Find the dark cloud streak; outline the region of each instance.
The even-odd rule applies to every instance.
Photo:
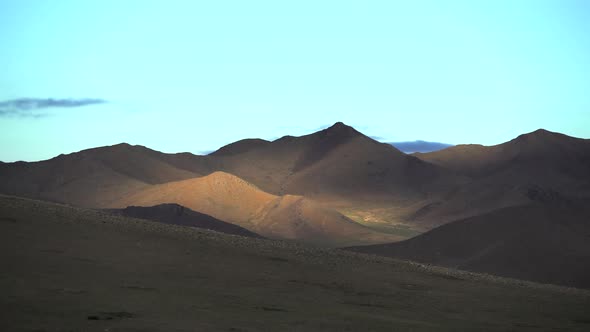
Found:
[[[11,116],[32,117],[39,118],[48,114],[39,111],[50,108],[73,108],[107,103],[107,101],[102,99],[85,98],[83,99],[57,99],[49,98],[45,99],[39,98],[22,98],[10,100],[0,102],[0,116]]]

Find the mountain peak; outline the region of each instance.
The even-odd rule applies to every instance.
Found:
[[[523,134],[519,136],[538,137],[543,137],[554,136],[556,133],[540,128],[541,129],[538,129],[529,133]]]
[[[349,129],[353,129],[353,128],[347,125],[342,122],[337,122],[331,126],[326,129],[329,130],[338,130]]]
[[[342,122],[336,122],[335,124],[321,131],[322,132],[330,136],[349,137],[357,136],[362,134],[360,133],[352,127],[347,125]]]
[[[339,121],[337,122],[333,125],[330,127],[350,127],[348,126],[342,122]]]
[[[530,133],[534,134],[553,134],[553,132],[547,130],[542,128],[536,130]]]
[[[558,133],[553,132],[543,129],[538,129],[532,132],[520,135],[512,141],[523,143],[529,143],[556,142],[560,141],[565,140],[572,137]]]
[[[294,172],[299,171],[307,167],[321,159],[332,150],[358,136],[363,135],[351,127],[341,122],[338,122],[330,127],[312,134],[308,136],[311,140],[309,145],[304,153],[300,157],[293,167]]]

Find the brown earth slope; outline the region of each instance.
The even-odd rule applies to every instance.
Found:
[[[143,219],[161,222],[167,224],[187,226],[207,229],[229,234],[260,238],[261,236],[236,225],[222,221],[211,216],[191,210],[183,206],[176,204],[161,204],[159,205],[146,207],[136,206],[132,206],[122,209],[109,209],[108,212],[123,216]]]
[[[123,144],[83,151],[41,162],[0,164],[0,192],[67,203],[87,207],[104,207],[121,206],[119,202],[154,185],[200,177],[219,171],[233,174],[276,196],[289,195],[302,196],[336,210],[356,222],[405,238],[455,220],[483,214],[501,208],[551,200],[553,196],[590,197],[590,151],[588,141],[540,130],[494,147],[458,146],[432,153],[409,156],[386,144],[379,143],[340,122],[331,127],[312,134],[299,137],[286,136],[272,142],[256,139],[243,140],[226,146],[207,156],[196,156],[188,153],[165,154],[142,147]],[[230,207],[228,214],[239,213],[239,208]],[[242,206],[240,201],[228,205]]]
[[[576,138],[546,130],[540,129],[530,133],[521,135],[508,142],[493,146],[471,145],[460,145],[429,153],[419,153],[413,154],[421,159],[444,167],[459,173],[475,177],[486,176],[504,171],[507,168],[511,168],[534,165],[545,170],[551,170],[564,176],[578,177],[586,175],[590,166],[590,140]],[[551,181],[552,178],[539,180]]]
[[[531,133],[522,135],[506,143],[494,146],[461,145],[434,152],[414,155],[422,159],[453,171],[461,175],[468,176],[471,180],[447,195],[433,201],[419,209],[411,219],[416,223],[430,224],[434,222],[442,223],[489,212],[501,208],[528,204],[532,202],[543,203],[551,202],[557,197],[590,198],[590,140],[575,138],[543,130],[538,130]]]
[[[220,157],[218,161],[224,171],[234,174],[273,194],[289,194],[302,195],[326,201],[331,200],[370,201],[376,198],[408,197],[421,197],[437,191],[458,179],[440,168],[403,153],[388,144],[378,142],[360,133],[353,128],[342,123],[337,123],[331,127],[312,134],[299,137],[286,136],[273,142],[250,144],[246,150],[243,144],[226,146],[210,155]]]
[[[354,251],[401,258],[443,266],[516,278],[577,287],[590,288],[590,202],[563,201],[559,204],[548,205],[539,203],[523,206],[505,208],[486,214],[446,224],[409,240],[388,244],[351,248]]]
[[[426,223],[415,223],[412,218],[417,210],[446,196],[467,181],[465,177],[401,152],[388,144],[378,142],[360,133],[353,128],[342,123],[337,123],[331,127],[312,134],[299,137],[286,136],[272,142],[246,142],[237,146],[227,146],[212,154],[221,169],[242,178],[275,195],[291,194],[307,197],[333,208],[357,222],[404,238],[432,227]]]
[[[267,147],[271,142],[266,140],[260,139],[244,139],[239,141],[231,143],[209,154],[208,156],[227,156],[234,155],[242,153],[259,148]]]
[[[170,225],[116,216],[96,211],[10,197],[0,196],[0,313],[0,331],[120,331],[180,332],[197,331],[515,331],[552,330],[587,331],[590,324],[589,297],[584,291],[544,286],[442,269],[434,269],[392,259],[372,257],[338,250],[313,249],[289,243],[233,236],[195,228]]]
[[[0,165],[0,192],[88,207],[123,207],[120,202],[130,202],[127,198],[154,185],[200,177],[219,171],[233,174],[276,196],[286,195],[303,196],[335,209],[358,222],[370,225],[388,225],[400,222],[403,216],[411,215],[426,202],[452,190],[461,179],[440,167],[423,162],[416,158],[402,153],[389,145],[377,142],[340,122],[331,127],[313,134],[299,137],[286,136],[273,142],[256,139],[249,139],[230,144],[206,156],[196,156],[188,153],[165,154],[144,147],[125,144],[87,150],[35,163],[12,163]],[[403,239],[413,233],[385,227],[381,228]],[[310,203],[286,204],[305,211],[318,209],[307,207]],[[231,202],[228,214],[241,212],[232,206],[242,206],[242,202]],[[274,232],[284,233],[277,224]]]
[[[266,193],[255,186],[233,175],[223,172],[216,172],[207,176],[152,186],[122,198],[109,208],[120,208],[131,205],[150,206],[165,203],[175,203],[228,222],[238,225],[263,236],[271,238],[291,239],[320,245],[341,246],[351,243],[366,243],[385,242],[389,240],[400,240],[396,236],[381,234],[358,224],[332,210],[323,207],[319,204],[303,197],[290,195],[278,196]]]
[[[458,182],[458,177],[443,169],[402,153],[388,144],[379,143],[340,122],[331,127],[313,134],[297,137],[287,136],[272,142],[256,139],[243,140],[221,148],[207,156],[196,156],[188,153],[174,154],[165,154],[142,147],[125,144],[87,150],[35,163],[12,163],[0,165],[0,192],[73,204],[78,206],[95,207],[112,205],[122,198],[151,185],[203,176],[216,171],[222,171],[233,174],[274,195],[299,195],[314,199],[338,208],[343,212],[364,210],[368,207],[392,209],[396,204],[406,206],[446,192]],[[373,216],[380,221],[392,221],[392,216],[377,211]]]
[[[23,162],[0,164],[0,192],[72,204],[80,206],[95,207],[108,205],[135,191],[145,188],[150,185],[191,178],[207,174],[204,166],[200,167],[192,166],[183,168],[186,164],[197,165],[193,162],[187,162],[184,154],[168,155],[139,146],[133,146],[126,144],[117,145],[86,150],[66,155],[61,155],[46,161],[27,163]]]

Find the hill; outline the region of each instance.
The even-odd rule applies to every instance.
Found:
[[[216,158],[217,165],[224,171],[238,176],[274,195],[297,195],[312,199],[339,211],[347,217],[365,225],[404,238],[433,226],[417,223],[409,218],[423,206],[454,191],[459,186],[467,181],[465,177],[401,152],[388,144],[378,142],[360,133],[351,127],[339,122],[330,127],[312,134],[299,137],[286,136],[272,142],[249,144],[247,149],[230,146],[222,148],[224,155]]]
[[[327,201],[331,200],[370,201],[375,198],[398,196],[402,193],[413,196],[420,196],[427,192],[438,190],[441,183],[448,183],[448,174],[440,168],[403,153],[386,143],[380,143],[360,133],[351,127],[339,122],[328,128],[312,134],[299,137],[286,136],[275,141],[256,144],[248,149],[236,146],[227,146],[221,149],[225,158],[221,158],[219,162],[224,171],[238,176],[273,194],[286,194],[301,195]]]
[[[124,207],[117,203],[129,196],[147,189],[154,185],[200,177],[219,171],[235,175],[276,196],[289,195],[304,196],[343,213],[348,217],[371,226],[375,224],[396,224],[403,221],[400,216],[411,214],[420,203],[433,196],[444,195],[462,179],[441,168],[407,155],[387,144],[375,141],[342,123],[337,123],[331,127],[312,134],[299,137],[286,136],[273,142],[257,139],[247,139],[230,144],[206,156],[197,156],[189,153],[165,154],[144,147],[123,144],[86,150],[36,163],[9,163],[0,165],[0,192],[88,207]],[[399,237],[406,237],[405,232],[400,232],[390,231]]]
[[[260,238],[260,236],[243,228],[233,224],[225,222],[205,214],[194,211],[177,204],[161,204],[154,206],[147,207],[135,206],[130,206],[123,209],[113,209],[107,210],[108,212],[127,217],[137,218],[161,222],[167,224],[187,226],[207,229],[229,234]]]
[[[198,162],[186,161],[186,155],[182,154],[174,155],[168,155],[140,146],[132,146],[124,143],[112,146],[90,149],[67,155],[61,155],[46,161],[27,163],[23,162],[0,164],[0,192],[88,207],[96,207],[108,205],[135,191],[157,184],[200,176],[207,172],[204,165],[197,167]],[[193,160],[199,156],[192,156]]]
[[[267,147],[271,142],[261,139],[244,139],[239,141],[231,143],[209,154],[209,156],[223,156],[234,155],[250,151],[259,148]]]
[[[438,151],[427,153],[419,153],[413,154],[421,159],[444,167],[453,171],[473,177],[481,177],[503,172],[508,168],[516,168],[535,165],[545,172],[554,172],[548,180],[538,176],[539,173],[532,173],[529,177],[534,177],[538,180],[552,181],[555,175],[562,177],[578,177],[587,175],[590,168],[590,140],[576,138],[540,129],[530,133],[521,135],[511,141],[494,146],[470,145],[459,145]]]
[[[227,235],[201,229],[157,223],[111,215],[101,212],[0,195],[0,264],[2,268],[0,308],[3,314],[0,329],[4,331],[218,331],[294,330],[313,331],[389,331],[393,330],[438,331],[478,330],[503,331],[557,330],[586,331],[589,323],[588,292],[540,285],[449,270],[428,268],[411,263],[333,250],[307,248],[289,243]]]
[[[538,130],[531,133],[522,135],[508,142],[495,146],[461,145],[434,152],[414,155],[423,160],[438,165],[470,178],[469,181],[444,197],[439,197],[425,205],[410,218],[416,223],[432,224],[432,220],[438,220],[439,224],[459,219],[478,215],[506,207],[530,204],[532,202],[549,203],[558,197],[581,198],[590,198],[590,140],[575,138],[543,130]]]
[[[354,251],[407,259],[442,266],[509,277],[577,287],[590,288],[590,223],[590,210],[588,202],[562,202],[562,204],[535,204],[500,209],[493,212],[446,224],[406,241],[388,244],[350,248]]]
[[[381,234],[354,222],[340,214],[303,197],[290,195],[278,196],[266,193],[255,186],[233,175],[223,172],[215,172],[207,176],[152,186],[121,199],[111,207],[123,207],[131,205],[150,206],[165,203],[175,203],[214,217],[240,226],[265,237],[297,240],[318,245],[339,246],[351,243],[374,243],[400,239],[391,235]]]
[[[416,233],[412,223],[405,223],[405,216],[411,215],[426,202],[452,191],[463,179],[441,168],[405,154],[387,144],[377,142],[342,123],[337,123],[331,127],[312,134],[299,137],[286,136],[271,142],[258,139],[247,139],[230,144],[206,156],[197,156],[189,153],[165,154],[144,147],[123,144],[86,150],[36,163],[10,163],[0,165],[0,192],[94,208],[127,207],[120,202],[134,203],[126,199],[158,185],[201,177],[220,171],[238,176],[274,196],[288,195],[305,198],[302,202],[292,205],[293,210],[303,206],[305,211],[319,209],[306,207],[322,205],[343,214],[348,218],[401,239]],[[273,231],[296,239],[300,236],[284,229]],[[253,205],[232,201],[231,206]],[[153,204],[173,202],[162,198]],[[309,199],[317,203],[304,203]],[[310,216],[320,216],[314,212]]]
[[[471,145],[453,147],[436,152],[407,155],[387,144],[378,142],[340,122],[328,128],[302,137],[285,136],[272,142],[258,139],[247,139],[230,144],[206,156],[197,156],[189,153],[165,154],[143,147],[124,144],[87,150],[35,163],[0,163],[0,192],[94,208],[125,207],[121,202],[132,204],[127,197],[135,197],[155,186],[165,191],[163,184],[199,178],[218,172],[233,174],[267,193],[267,202],[280,196],[290,197],[289,202],[301,199],[301,203],[287,205],[296,210],[308,206],[317,206],[303,211],[317,211],[319,206],[328,210],[334,210],[357,223],[402,239],[407,238],[449,222],[491,212],[502,208],[552,200],[556,197],[573,198],[590,196],[590,150],[588,141],[542,130],[520,136],[510,142],[490,147]],[[227,193],[232,197],[249,203],[225,201],[217,207],[216,217],[229,215],[231,221],[255,231],[251,222],[235,215],[242,213],[235,206],[246,208],[245,215],[250,216],[263,205],[257,196],[251,199]],[[274,230],[266,235],[300,238],[293,226],[279,227],[276,222],[266,221]],[[153,204],[176,202],[161,196]],[[309,217],[316,218],[323,214],[310,212]],[[322,223],[321,218],[309,221],[317,225]],[[207,214],[216,207],[204,207]],[[305,230],[309,236],[317,232]]]

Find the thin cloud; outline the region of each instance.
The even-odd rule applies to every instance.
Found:
[[[78,99],[57,99],[49,98],[45,99],[39,98],[22,98],[10,100],[0,102],[0,116],[6,117],[7,116],[36,117],[35,118],[46,116],[47,115],[43,110],[51,108],[72,108],[107,103],[107,101],[103,99],[94,99],[90,98]]]
[[[386,139],[385,138],[380,136],[376,136],[371,135],[367,136],[377,141],[381,141]]]

